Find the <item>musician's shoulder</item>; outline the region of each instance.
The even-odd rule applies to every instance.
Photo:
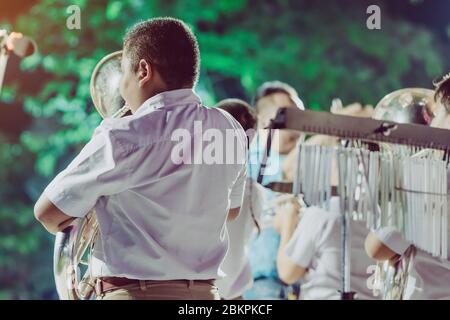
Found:
[[[138,142],[136,138],[139,134],[136,126],[132,124],[132,119],[128,119],[124,118],[112,118],[104,119],[96,129],[94,134],[103,134],[114,146],[115,144],[126,145],[137,144]]]
[[[327,210],[326,208],[322,208],[318,206],[310,206],[312,207],[303,208],[302,211],[302,219],[305,218],[313,220],[315,224],[332,223],[340,218],[339,217],[339,213],[336,212],[332,210]]]
[[[104,119],[96,129],[96,131],[109,132],[118,132],[129,129],[129,125],[128,121],[124,121],[124,118],[106,118],[108,119]]]

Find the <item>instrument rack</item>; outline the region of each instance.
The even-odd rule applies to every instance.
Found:
[[[350,140],[361,140],[375,143],[380,142],[412,146],[422,148],[442,150],[448,154],[450,150],[450,130],[429,127],[424,125],[409,124],[405,124],[375,119],[333,114],[326,112],[322,112],[307,110],[302,110],[295,108],[280,108],[268,127],[269,130],[278,129],[286,129],[295,130],[310,134],[320,134],[338,137]],[[342,214],[343,237],[342,242],[342,263],[345,267],[345,262],[348,257],[348,234],[346,229],[347,223],[345,214]],[[354,299],[354,293],[350,291],[349,287],[350,279],[346,279],[346,273],[344,268],[342,271],[342,286],[340,291],[342,300],[350,300]],[[286,192],[292,193],[292,183],[274,183],[274,188],[280,187]]]

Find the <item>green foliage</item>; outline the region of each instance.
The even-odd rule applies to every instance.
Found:
[[[221,82],[232,79],[243,89],[244,97],[250,99],[257,86],[266,80],[280,78],[294,84],[307,104],[316,109],[327,109],[332,98],[338,96],[349,102],[354,101],[374,103],[386,93],[409,84],[430,86],[422,79],[431,79],[440,73],[443,67],[439,53],[422,48],[433,48],[433,34],[401,21],[383,20],[383,32],[369,31],[361,19],[349,19],[348,15],[357,14],[364,18],[362,7],[345,15],[335,6],[310,8],[306,15],[291,9],[295,1],[266,2],[259,6],[245,0],[223,1],[113,1],[80,1],[46,0],[32,8],[31,13],[17,20],[18,29],[37,38],[40,45],[40,55],[23,61],[23,68],[33,70],[38,66],[51,75],[51,80],[43,83],[38,95],[26,98],[25,107],[38,121],[50,121],[58,130],[48,133],[49,137],[33,134],[24,137],[23,142],[33,150],[45,143],[37,154],[36,171],[45,176],[50,176],[57,161],[68,147],[85,142],[101,118],[91,115],[92,109],[89,92],[89,80],[92,70],[99,59],[108,53],[121,48],[121,38],[126,28],[135,22],[152,16],[169,15],[181,18],[190,24],[198,36],[202,54],[202,75],[200,87],[213,93],[212,97],[221,98],[237,94],[226,88],[220,90]],[[77,4],[81,7],[82,21],[81,30],[70,30],[65,27],[67,14],[64,9],[70,4]],[[272,11],[280,12],[281,18],[270,20]],[[332,21],[332,24],[322,23],[317,21]],[[411,72],[412,67],[418,71]]]
[[[0,268],[1,272],[0,277],[0,299],[35,299],[45,296],[52,297],[54,293],[51,270],[51,246],[50,237],[42,231],[42,227],[35,221],[32,213],[30,200],[24,193],[23,188],[29,178],[24,168],[32,167],[34,156],[19,144],[8,144],[0,135],[0,166],[8,170],[0,170],[0,201],[2,205],[0,209]],[[45,267],[48,272],[43,272]]]
[[[328,109],[333,97],[341,97],[346,104],[355,101],[374,104],[388,92],[407,86],[421,86],[430,87],[431,79],[445,71],[444,56],[438,49],[436,37],[427,30],[405,21],[396,21],[383,12],[382,31],[370,31],[365,26],[365,6],[356,4],[343,11],[336,0],[325,5],[320,2],[289,0],[272,1],[238,0],[229,1],[183,0],[126,1],[42,0],[13,24],[15,29],[33,37],[39,44],[39,53],[22,61],[20,69],[27,74],[40,74],[40,80],[33,84],[33,89],[18,89],[17,84],[6,89],[2,97],[3,101],[21,101],[25,110],[33,117],[33,125],[21,135],[20,144],[11,145],[8,141],[0,142],[0,167],[9,169],[0,171],[0,246],[0,298],[23,298],[52,297],[51,252],[51,239],[33,219],[31,205],[48,181],[60,170],[89,138],[102,118],[94,111],[89,92],[90,75],[96,63],[108,53],[121,49],[123,33],[137,21],[156,16],[174,16],[185,20],[198,36],[202,56],[201,75],[197,90],[207,104],[211,105],[224,97],[238,97],[250,100],[257,87],[264,81],[277,79],[288,82],[297,88],[306,105],[315,110]],[[81,30],[66,29],[67,7],[74,4],[81,7]]]

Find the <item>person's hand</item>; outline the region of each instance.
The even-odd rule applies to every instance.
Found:
[[[363,106],[359,103],[353,103],[344,107],[344,106],[338,104],[336,105],[332,105],[330,109],[330,112],[334,114],[351,116],[369,118],[372,116],[374,110],[372,106],[371,105],[367,105]]]
[[[291,196],[288,198],[282,200],[284,201],[279,201],[275,206],[275,213],[276,213],[274,221],[274,227],[277,232],[281,234],[283,230],[290,229],[294,229],[298,223],[299,219],[299,215],[301,207],[299,200],[295,196]]]

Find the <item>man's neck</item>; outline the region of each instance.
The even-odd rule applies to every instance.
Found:
[[[155,96],[164,92],[176,90],[185,89],[193,89],[193,88],[189,86],[185,86],[185,87],[171,89],[167,87],[161,88],[154,90],[152,90],[143,95],[142,96],[140,105],[133,110],[134,109],[130,108],[131,109],[133,114],[136,113],[137,110],[142,107],[142,106],[146,101]]]
[[[130,108],[133,114],[136,113],[139,108],[141,108],[144,103],[151,98],[163,92],[168,91],[168,89],[166,88],[159,88],[161,89],[156,89],[150,90],[144,93],[141,97],[139,105],[135,108]]]

